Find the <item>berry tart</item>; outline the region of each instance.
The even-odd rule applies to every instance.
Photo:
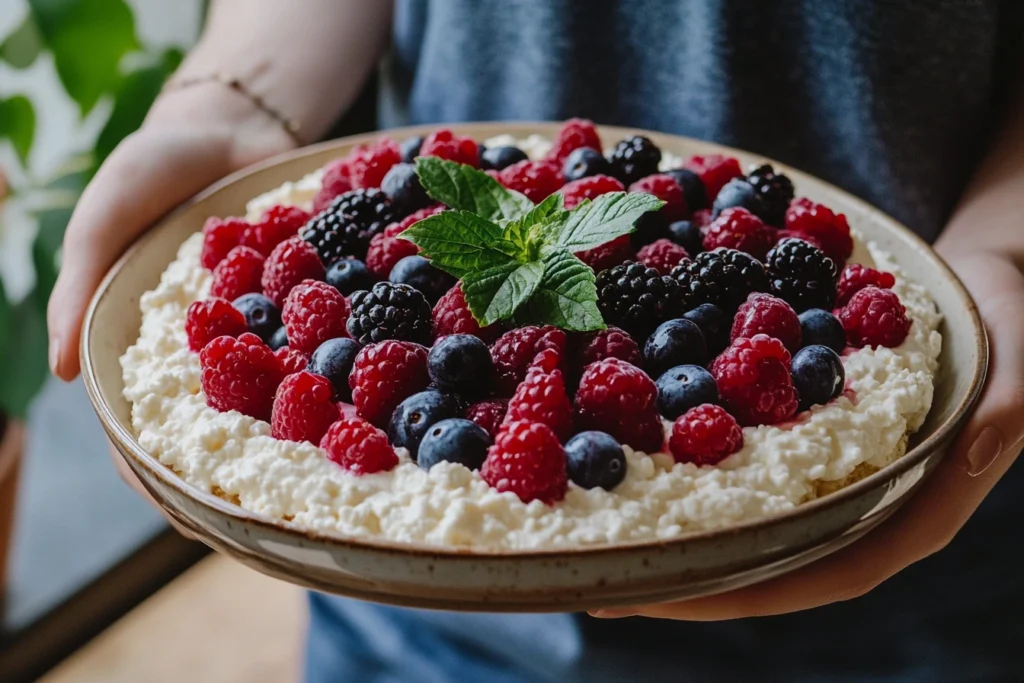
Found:
[[[138,443],[188,482],[266,517],[318,532],[447,546],[517,550],[672,538],[689,531],[719,528],[784,511],[848,485],[900,457],[931,406],[941,342],[935,305],[880,246],[862,241],[843,215],[803,197],[785,174],[766,164],[747,169],[726,155],[675,158],[643,136],[604,142],[591,122],[573,118],[554,139],[500,137],[477,141],[443,129],[421,138],[362,145],[316,172],[251,200],[244,217],[214,217],[183,245],[154,290],[143,295],[140,338],[120,359]]]

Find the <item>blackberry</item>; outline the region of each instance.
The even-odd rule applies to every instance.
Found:
[[[714,304],[728,312],[734,312],[750,293],[768,291],[769,285],[765,270],[761,263],[748,254],[732,249],[720,248],[698,254],[691,260],[673,268],[672,275],[681,287],[685,311],[706,303]]]
[[[391,339],[408,341],[424,345],[430,345],[432,334],[431,307],[421,292],[408,285],[380,281],[369,290],[356,291],[350,298],[351,313],[347,323],[347,331],[352,338],[364,345]]]
[[[324,210],[312,218],[300,231],[300,237],[314,247],[326,268],[345,256],[365,260],[370,238],[383,231],[386,226],[396,220],[395,212],[386,194],[379,189],[358,189],[341,194]]]
[[[767,224],[780,227],[784,225],[787,208],[794,197],[794,185],[786,175],[776,172],[770,164],[764,164],[752,170],[745,179],[755,190],[761,200],[763,212],[758,214]]]
[[[682,313],[679,285],[671,276],[663,276],[656,270],[635,262],[628,261],[622,264],[601,272],[597,277],[598,305],[606,323],[622,328],[637,340],[643,340],[662,322],[677,317]]]
[[[681,186],[688,209],[692,212],[704,209],[709,207],[709,201],[706,189],[703,183],[698,175],[689,169],[681,168],[667,171],[666,174],[672,176]]]
[[[812,308],[831,310],[835,302],[838,277],[838,270],[834,262],[820,250],[804,240],[792,238],[782,239],[768,254],[766,261],[769,281],[772,293],[786,301],[799,313]]]
[[[648,137],[641,136],[633,136],[618,143],[608,159],[611,167],[611,174],[622,182],[627,187],[641,178],[658,172],[658,166],[661,160],[661,152]]]

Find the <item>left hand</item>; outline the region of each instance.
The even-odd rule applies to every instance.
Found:
[[[995,253],[944,254],[973,296],[988,330],[991,352],[987,386],[978,407],[951,450],[915,496],[882,525],[857,542],[803,568],[765,582],[718,595],[678,602],[592,611],[591,615],[610,618],[636,615],[694,621],[709,621],[790,613],[859,597],[910,565],[944,548],[1015,460],[1024,438],[1024,319],[1024,276],[1010,260]]]

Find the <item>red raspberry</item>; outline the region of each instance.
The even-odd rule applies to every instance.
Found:
[[[224,218],[210,217],[205,223],[202,230],[204,238],[200,260],[203,267],[212,271],[226,256],[233,248],[239,245],[242,233],[249,225],[244,219],[233,217]]]
[[[508,399],[490,399],[469,406],[465,417],[477,424],[490,434],[492,438],[496,436],[508,410]]]
[[[491,346],[491,354],[494,364],[498,387],[504,395],[512,395],[519,383],[525,379],[528,368],[534,359],[545,349],[553,349],[561,355],[566,347],[567,338],[565,332],[553,326],[537,327],[533,325],[507,331]]]
[[[634,260],[636,256],[633,250],[629,235],[623,235],[609,242],[589,250],[575,253],[574,255],[596,272],[609,269],[623,263],[628,260]]]
[[[712,213],[710,209],[702,209],[694,212],[690,220],[699,227],[704,227],[708,225],[712,222]]]
[[[221,412],[235,410],[253,418],[266,421],[270,418],[275,392],[282,379],[282,372],[277,359],[269,348],[255,334],[245,333],[236,338],[219,337],[209,342],[200,353],[201,383],[208,405]]]
[[[366,265],[373,275],[380,280],[387,280],[393,267],[403,258],[420,253],[418,248],[413,242],[397,237],[405,230],[399,222],[388,225],[383,232],[376,235],[371,239],[366,258]]]
[[[565,454],[556,434],[545,424],[521,421],[506,424],[502,427],[481,468],[480,475],[490,486],[500,492],[514,492],[525,504],[537,499],[550,505],[564,498],[568,482]]]
[[[710,370],[718,385],[720,395],[726,407],[737,419],[741,425],[748,426],[779,423],[793,416],[797,412],[798,400],[797,393],[792,384],[790,372],[790,355],[781,341],[764,334],[758,334],[751,338],[738,338],[712,362]]]
[[[689,258],[688,252],[681,246],[667,239],[663,238],[642,247],[637,254],[637,260],[646,266],[657,270],[663,275],[669,275],[672,269],[683,261]]]
[[[796,233],[815,238],[820,245],[821,250],[840,266],[851,256],[853,248],[853,243],[847,218],[844,214],[834,212],[830,209],[807,198],[798,198],[791,202],[785,216],[785,228]]]
[[[429,382],[426,366],[427,349],[411,342],[388,340],[364,347],[357,355],[349,379],[349,383],[358,415],[376,425],[383,425],[387,423],[398,404],[406,398],[426,388]]]
[[[474,319],[466,301],[460,285],[456,285],[441,297],[433,309],[433,318],[434,330],[436,338],[454,334],[469,334],[478,337],[486,343],[492,343],[498,336],[501,330],[496,324],[483,327]]]
[[[252,248],[265,256],[269,255],[276,246],[289,238],[297,236],[299,230],[308,222],[310,215],[301,209],[293,206],[275,205],[266,211],[260,221],[255,224],[247,225],[247,229],[243,230],[241,237],[241,244]]]
[[[792,307],[782,299],[763,293],[751,293],[745,302],[741,304],[734,318],[729,339],[734,342],[741,337],[751,338],[757,334],[765,334],[781,341],[789,352],[794,353],[801,348],[801,326],[798,316]]]
[[[572,407],[567,396],[562,374],[558,369],[547,372],[537,369],[528,372],[526,378],[519,386],[509,402],[504,424],[518,421],[535,422],[544,424],[551,428],[562,442],[571,435],[572,427]],[[553,354],[553,350],[548,349],[543,354]]]
[[[642,362],[642,357],[636,341],[624,331],[616,327],[610,326],[603,330],[575,335],[571,338],[571,356],[573,369],[580,372],[592,363],[609,358],[617,358],[638,367]]]
[[[503,169],[499,173],[499,181],[507,188],[522,193],[533,202],[538,203],[560,189],[564,183],[564,178],[558,164],[548,161],[542,161],[522,160]]]
[[[564,363],[564,355],[562,350],[553,348],[547,348],[539,352],[530,363],[527,368],[527,378],[531,372],[539,371],[545,373],[549,373],[562,370]]]
[[[325,165],[321,181],[321,188],[314,197],[312,206],[314,215],[319,213],[328,207],[336,197],[353,189],[349,173],[349,162],[347,158],[340,158],[332,161]]]
[[[393,166],[401,162],[401,151],[399,145],[389,138],[380,138],[374,145],[360,145],[355,148],[350,155],[347,162],[350,182],[354,188],[379,188],[384,177]]]
[[[262,291],[261,280],[265,260],[264,256],[252,248],[244,246],[237,246],[232,249],[213,271],[213,280],[210,291],[211,296],[233,301],[244,294]]]
[[[566,121],[558,133],[547,156],[562,165],[572,151],[579,148],[588,147],[598,151],[602,149],[600,137],[593,122],[587,119],[571,118]]]
[[[685,168],[697,174],[705,187],[707,196],[711,201],[716,197],[723,186],[730,180],[743,175],[739,161],[735,158],[717,154],[697,155],[692,157],[684,164]]]
[[[775,242],[774,230],[768,227],[754,214],[742,207],[733,207],[722,211],[719,216],[703,229],[703,244],[705,249],[709,251],[719,247],[735,249],[748,253],[762,262]]]
[[[702,404],[689,410],[675,421],[669,443],[671,452],[677,462],[713,466],[743,447],[743,432],[733,416],[720,406],[709,404]]]
[[[277,245],[266,260],[261,281],[263,292],[277,307],[282,307],[289,292],[297,285],[305,280],[324,280],[325,271],[316,249],[297,235]]]
[[[350,310],[348,301],[340,292],[326,283],[312,280],[305,280],[293,288],[286,298],[282,311],[282,319],[290,346],[304,353],[312,354],[325,340],[347,336],[346,325]]]
[[[836,302],[837,307],[845,306],[856,292],[866,287],[871,286],[883,289],[889,289],[895,285],[895,277],[890,273],[877,270],[857,264],[850,264],[842,272],[838,284]]]
[[[285,376],[291,375],[306,369],[309,362],[309,357],[297,349],[293,349],[288,346],[284,346],[274,351],[274,355],[278,360]]]
[[[305,441],[315,445],[319,443],[330,426],[339,419],[338,409],[332,402],[333,386],[327,378],[304,371],[285,377],[276,393],[273,405],[271,425],[271,433],[274,438],[299,442]]]
[[[600,430],[608,433],[623,443],[639,451],[650,453],[661,451],[664,441],[664,430],[655,405],[657,390],[653,380],[637,367],[617,358],[608,358],[589,365],[583,373],[575,399],[576,426],[582,430]]]
[[[599,196],[614,192],[625,192],[625,186],[617,179],[607,175],[592,175],[565,184],[559,191],[563,198],[563,202],[566,209],[572,209],[585,200],[592,200]]]
[[[469,165],[475,168],[479,166],[479,153],[477,143],[470,138],[456,135],[449,130],[443,129],[430,134],[424,141],[418,156],[434,156],[451,161]]]
[[[911,326],[911,321],[906,314],[906,310],[896,293],[891,290],[870,286],[855,293],[846,305],[837,311],[837,316],[846,331],[848,343],[855,347],[875,347],[879,346],[893,348],[903,343]]]
[[[326,451],[329,459],[351,473],[359,475],[376,473],[393,469],[399,461],[384,432],[358,417],[339,420],[330,426],[320,443],[320,447]]]
[[[667,203],[658,211],[669,223],[684,219],[688,216],[689,212],[682,189],[678,181],[670,175],[660,173],[644,177],[630,185],[629,192],[642,192],[650,194]]]
[[[221,336],[237,337],[247,331],[247,325],[244,315],[238,310],[233,307],[229,301],[219,298],[213,298],[205,300],[193,302],[187,310],[185,326],[190,350],[198,352],[211,340]]]

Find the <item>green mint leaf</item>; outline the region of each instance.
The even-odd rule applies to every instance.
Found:
[[[533,209],[533,203],[522,194],[509,190],[485,173],[466,165],[434,157],[417,157],[416,162],[416,171],[422,185],[430,197],[445,204],[453,209],[470,212],[490,221],[518,218]]]
[[[597,293],[594,271],[567,250],[559,249],[544,256],[544,275],[535,292],[516,313],[516,320],[524,324],[552,325],[571,331],[589,331],[603,329],[605,325],[597,304]]]
[[[522,253],[527,255],[527,260],[535,260],[530,252],[532,238],[542,224],[558,219],[567,213],[564,208],[563,200],[560,194],[556,193],[551,195],[534,207],[520,218],[508,221],[504,228],[503,235],[505,239],[516,246]]]
[[[636,222],[644,213],[657,210],[663,206],[664,202],[649,194],[633,192],[616,192],[599,196],[591,202],[584,201],[564,217],[544,224],[543,229],[543,240],[549,249],[563,248],[571,252],[578,252],[594,248],[632,231]]]
[[[458,278],[462,278],[471,272],[477,272],[516,262],[517,248],[504,239],[502,228],[496,224],[477,215],[463,211],[445,211],[429,217],[416,223],[401,234],[401,238],[413,242],[434,265]]]
[[[508,263],[480,272],[476,271],[466,274],[462,279],[462,290],[473,317],[482,325],[486,326],[504,318],[509,318],[533,294],[543,277],[545,268],[543,263],[538,260],[525,263]]]

